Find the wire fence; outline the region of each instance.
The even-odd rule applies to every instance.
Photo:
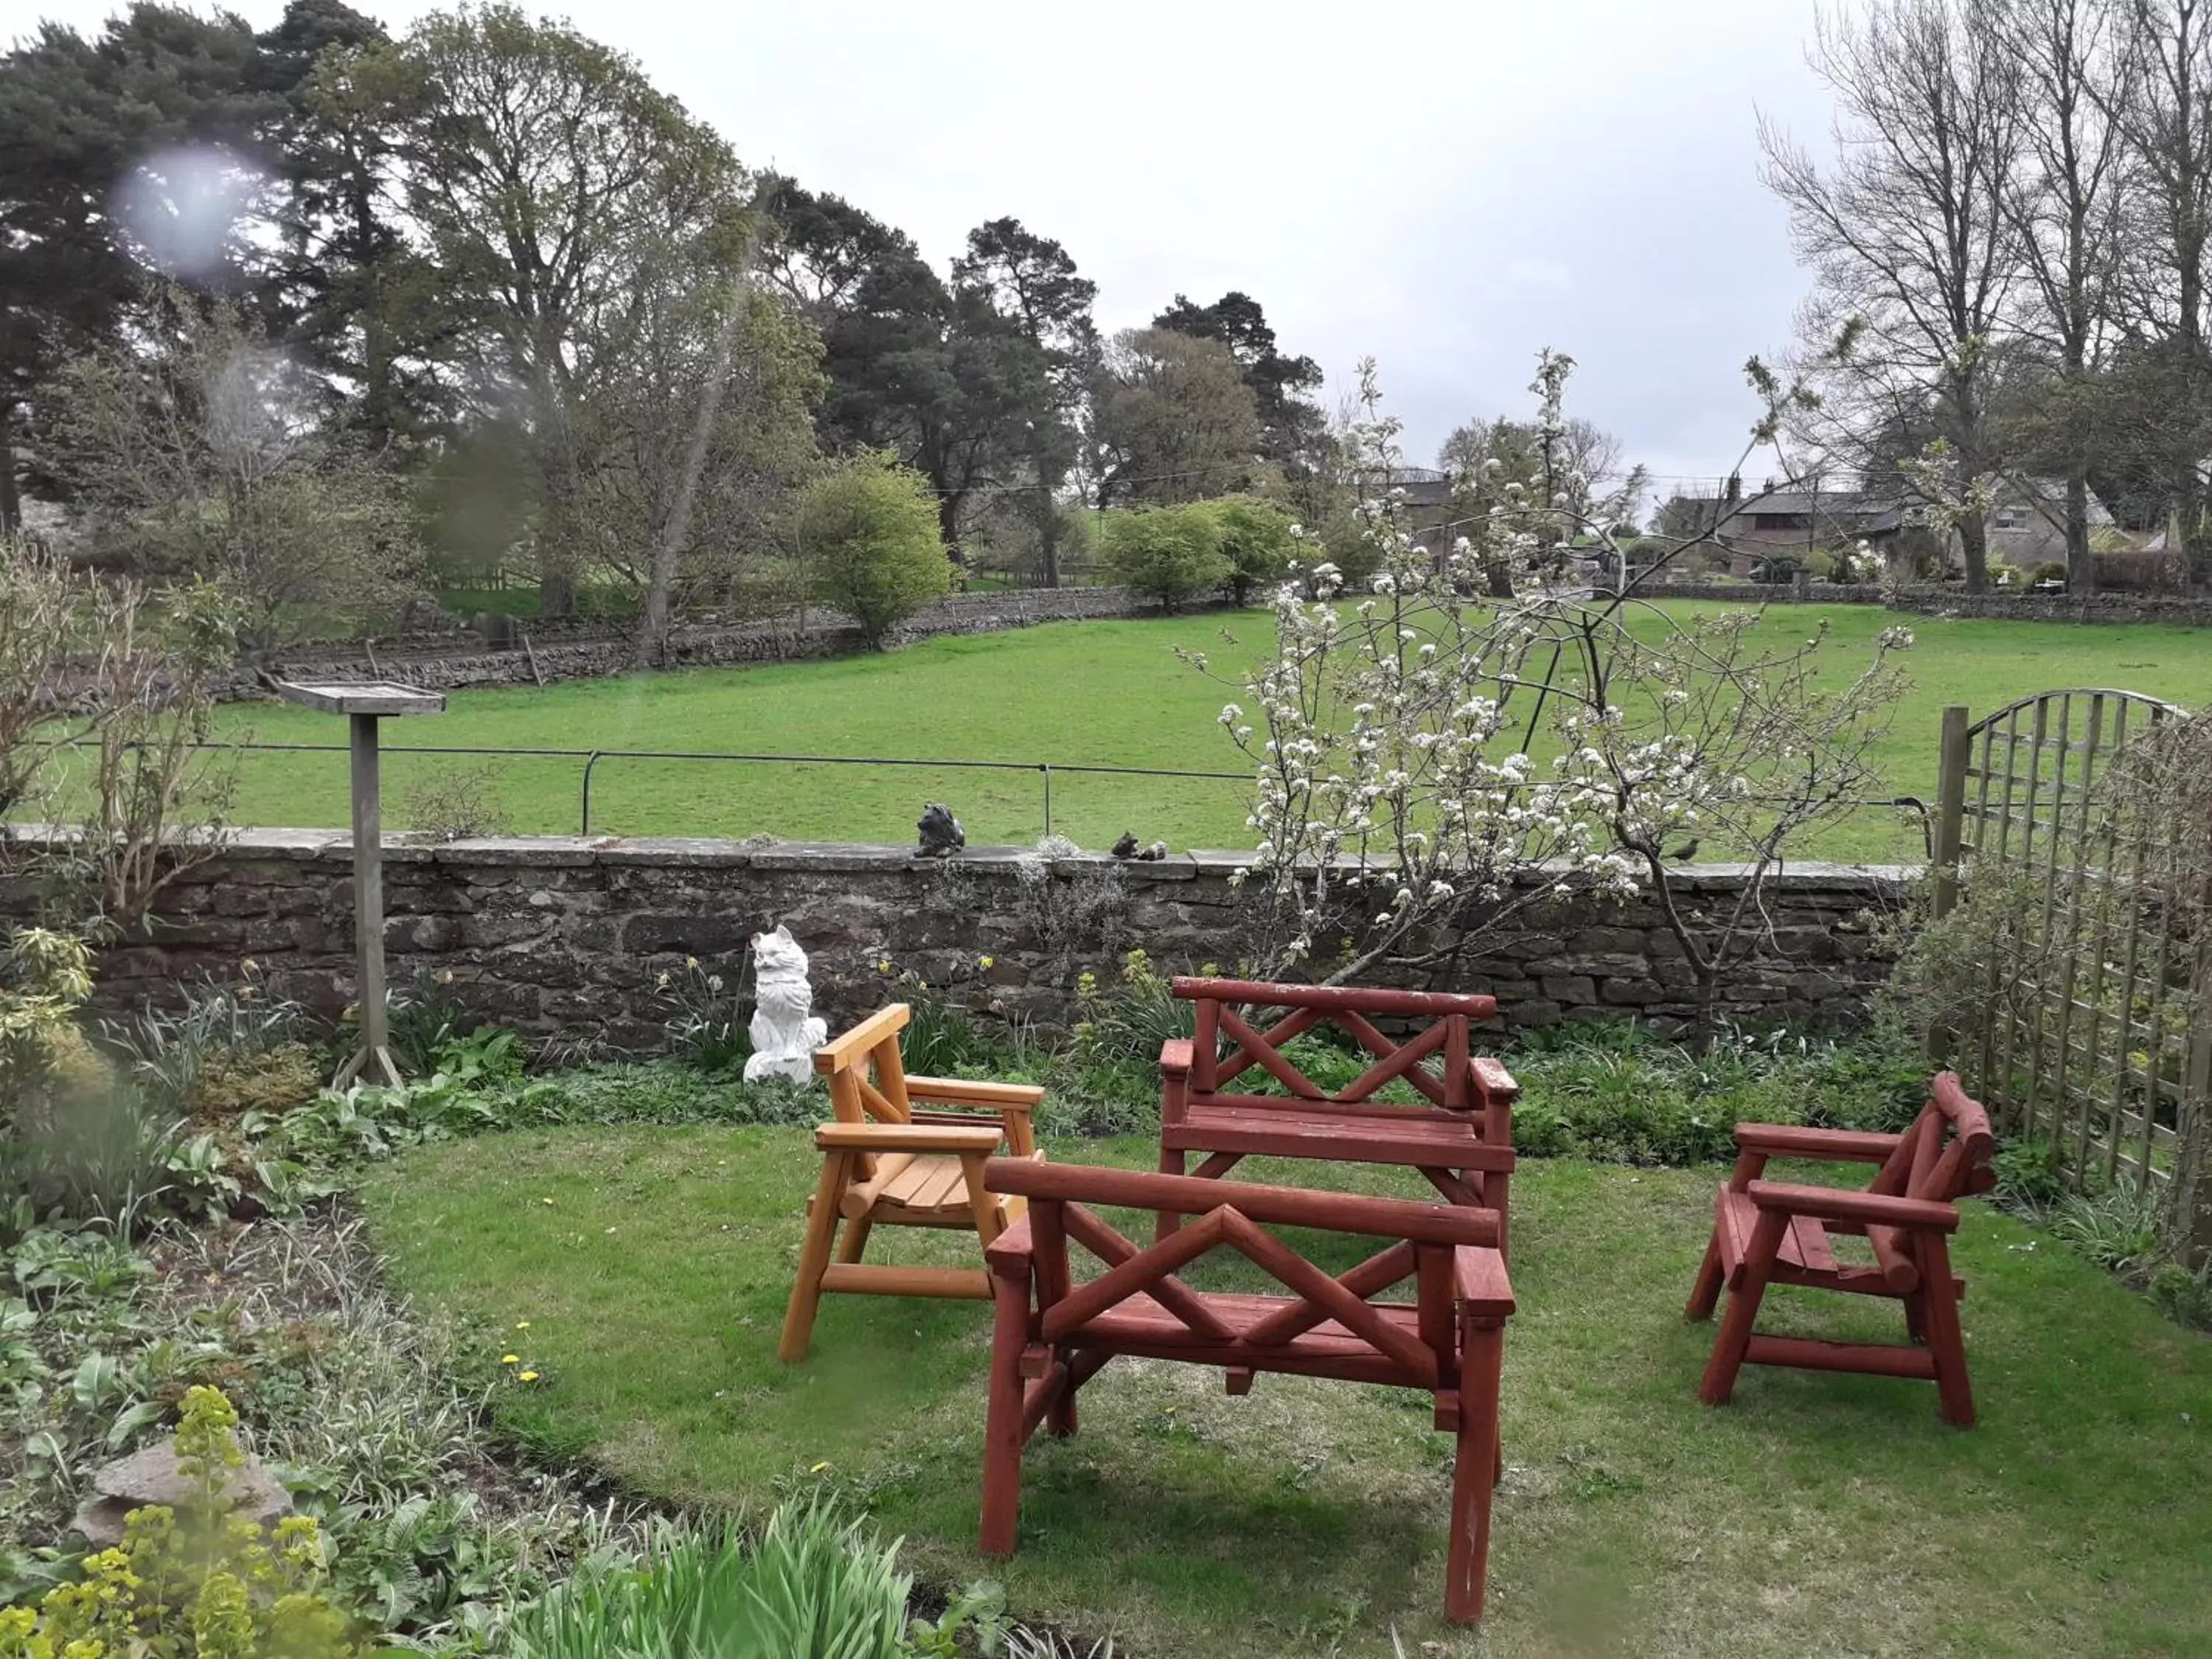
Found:
[[[383,755],[579,762],[576,822],[579,836],[592,835],[594,787],[602,765],[641,763],[772,764],[998,774],[1030,774],[1038,778],[1042,834],[1053,835],[1055,777],[1146,778],[1253,786],[1253,773],[1037,761],[1016,761],[618,748],[502,747],[454,744],[384,745]],[[1933,857],[1933,821],[1929,804],[1915,795],[1855,798],[1845,804],[1856,810],[1888,810],[1905,813],[1916,821],[1923,857]],[[289,742],[234,741],[209,746],[241,752],[348,754],[347,744]]]

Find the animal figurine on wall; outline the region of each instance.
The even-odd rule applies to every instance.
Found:
[[[754,1049],[744,1068],[744,1081],[750,1083],[767,1077],[782,1077],[804,1083],[812,1077],[812,1052],[826,1041],[826,1021],[811,1014],[811,990],[808,977],[808,959],[785,925],[779,925],[773,933],[755,933],[750,941],[755,967],[756,1006],[748,1029]]]

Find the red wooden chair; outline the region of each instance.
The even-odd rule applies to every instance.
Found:
[[[1246,1156],[1261,1155],[1417,1167],[1449,1201],[1496,1211],[1504,1249],[1512,1153],[1512,1108],[1520,1087],[1502,1063],[1471,1054],[1471,1024],[1495,1017],[1495,999],[1488,996],[1176,977],[1172,994],[1194,1003],[1194,1038],[1166,1042],[1162,1050],[1161,1172],[1183,1176],[1188,1154],[1202,1155],[1196,1178],[1223,1176]],[[1375,1062],[1345,1087],[1328,1091],[1308,1078],[1282,1052],[1293,1038],[1325,1025],[1335,1025],[1376,1057]],[[1375,1095],[1399,1079],[1424,1097],[1427,1104],[1378,1103]],[[1427,1020],[1403,1042],[1394,1042],[1378,1029],[1376,1020]],[[1158,1219],[1158,1237],[1172,1233],[1180,1218],[1164,1212]],[[1252,1015],[1254,1008],[1285,1011],[1269,1024]],[[1255,1066],[1262,1075],[1240,1091],[1232,1086]],[[1259,1092],[1272,1080],[1280,1092]]]
[[[1000,1557],[1014,1553],[1023,1448],[1041,1423],[1061,1436],[1076,1431],[1078,1391],[1117,1354],[1224,1367],[1231,1395],[1248,1393],[1256,1372],[1292,1373],[1422,1389],[1432,1394],[1435,1426],[1456,1437],[1446,1600],[1449,1618],[1471,1622],[1482,1613],[1492,1489],[1499,1470],[1498,1409],[1504,1322],[1515,1304],[1498,1244],[1500,1218],[1486,1209],[994,1158],[985,1170],[988,1190],[1028,1201],[1028,1212],[986,1248],[995,1302],[981,1527],[982,1553]],[[1195,1292],[1176,1275],[1192,1261],[1224,1249],[1247,1257],[1290,1291],[1289,1296]],[[1334,1278],[1261,1224],[1316,1229],[1394,1241],[1368,1261]],[[1141,1249],[1085,1206],[1094,1203],[1197,1217],[1164,1241]],[[1099,1275],[1078,1284],[1068,1262],[1071,1237],[1106,1264]],[[1376,1303],[1370,1298],[1410,1276],[1418,1288],[1413,1304]]]
[[[1734,1133],[1741,1152],[1734,1175],[1717,1196],[1714,1231],[1686,1311],[1692,1320],[1709,1317],[1724,1286],[1729,1303],[1704,1376],[1700,1396],[1710,1405],[1726,1403],[1744,1362],[1936,1381],[1945,1420],[1971,1426],[1974,1410],[1958,1314],[1965,1285],[1951,1273],[1947,1237],[1960,1224],[1956,1200],[1992,1188],[1994,1139],[1985,1113],[1948,1071],[1933,1079],[1931,1098],[1905,1133],[1884,1134],[1756,1124],[1739,1125]],[[1911,1344],[1845,1343],[1758,1334],[1753,1327],[1769,1284],[1802,1285],[1902,1300]],[[1774,1182],[1761,1178],[1770,1157],[1878,1163],[1880,1170],[1863,1192]],[[1873,1265],[1848,1265],[1838,1260],[1832,1240],[1846,1234],[1864,1237]]]

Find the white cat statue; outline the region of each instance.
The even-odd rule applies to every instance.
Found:
[[[805,1083],[813,1075],[811,1052],[826,1041],[826,1021],[811,1015],[811,992],[807,975],[809,961],[784,925],[771,933],[751,937],[756,981],[756,1011],[748,1027],[754,1050],[744,1068],[744,1079],[749,1083],[772,1075]]]

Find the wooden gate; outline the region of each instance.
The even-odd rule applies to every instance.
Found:
[[[2212,1184],[2204,1149],[2212,1098],[2212,957],[2208,957],[2207,790],[2176,777],[2174,767],[2205,752],[2185,711],[2154,698],[2113,690],[2060,690],[2037,694],[1972,723],[1964,708],[1945,709],[1936,829],[1936,911],[1939,917],[1965,907],[1972,923],[1957,932],[1960,976],[1982,981],[1942,1041],[1973,1093],[1996,1111],[2009,1138],[2045,1144],[2069,1183],[2086,1191],[2124,1191],[2157,1206],[2170,1243],[2200,1258],[2212,1249]]]

